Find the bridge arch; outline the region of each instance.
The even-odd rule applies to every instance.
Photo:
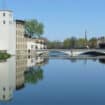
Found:
[[[80,56],[81,55],[85,55],[98,56],[105,56],[105,52],[103,51],[92,50],[94,51],[89,50],[91,51],[87,51],[81,52]]]

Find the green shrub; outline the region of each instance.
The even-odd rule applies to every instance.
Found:
[[[0,53],[0,59],[6,59],[10,57],[12,55],[5,53]]]

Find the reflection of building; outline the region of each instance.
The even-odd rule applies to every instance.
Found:
[[[99,62],[103,64],[105,64],[105,58],[101,58],[100,60],[99,58]]]
[[[15,58],[11,58],[5,62],[0,62],[0,100],[2,101],[6,100],[4,101],[7,101],[11,99],[13,95],[13,91],[15,90],[16,84],[16,78],[15,80],[16,76],[16,71],[15,70],[16,66],[15,62]]]
[[[17,54],[20,55],[25,55],[29,54],[31,55],[35,55],[35,50],[45,49],[47,48],[46,43],[47,40],[43,38],[41,38],[37,39],[28,37],[28,36],[25,32],[25,21],[21,20],[18,20],[14,21],[13,16],[13,12],[9,10],[4,10],[0,11],[0,51],[3,51],[9,53],[13,55]]]
[[[45,61],[45,63],[49,61],[47,60],[46,59],[41,57],[33,58],[29,57],[31,58],[21,56],[17,56],[16,61],[16,89],[20,89],[24,87],[25,80],[24,76],[24,72],[25,72],[30,69],[27,68],[40,66],[43,66],[39,64],[44,64]]]
[[[34,76],[38,74],[39,72],[41,73],[41,77],[40,78],[42,77],[42,72],[41,65],[38,65],[43,62],[43,65],[46,60],[46,62],[48,61],[43,58],[38,57],[36,58],[30,58],[23,56],[16,56],[16,58],[14,57],[12,57],[6,61],[4,61],[0,62],[0,100],[5,101],[9,101],[13,96],[13,92],[15,89],[18,90],[24,87],[25,83],[26,79],[25,81],[24,72],[25,74],[28,70],[28,74],[29,73],[33,72],[33,71],[29,72],[30,69],[28,68],[33,68],[35,69],[34,70],[38,70],[34,68],[37,68],[38,68],[39,71],[35,72],[37,71],[34,71],[34,75]],[[31,75],[32,74],[27,75],[29,74],[26,75],[30,77]],[[34,77],[35,78],[38,76]],[[40,67],[40,69],[39,68]]]
[[[27,61],[27,67],[38,66],[42,66],[47,63],[48,63],[48,58],[38,57],[34,58],[28,58]]]
[[[26,70],[27,66],[27,58],[23,56],[17,56],[16,59],[16,89],[20,89],[24,87],[24,80],[25,82],[24,77],[24,71]]]
[[[16,89],[20,89],[24,87],[24,83],[25,81],[24,76],[24,72],[28,70],[28,68],[32,67],[39,66],[39,64],[43,64],[42,63],[44,64],[45,61],[48,61],[46,60],[45,59],[41,57],[33,58],[30,57],[30,58],[23,56],[25,57],[21,56],[17,56],[16,59]]]

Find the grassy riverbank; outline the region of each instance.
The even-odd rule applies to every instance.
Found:
[[[10,57],[12,55],[5,53],[0,53],[0,59],[6,59]]]

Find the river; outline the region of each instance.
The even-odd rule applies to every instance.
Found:
[[[0,61],[0,105],[105,105],[105,59],[86,59],[66,58],[59,58],[55,57],[50,58],[38,57],[34,58],[18,57],[11,57],[10,59],[2,61]]]

